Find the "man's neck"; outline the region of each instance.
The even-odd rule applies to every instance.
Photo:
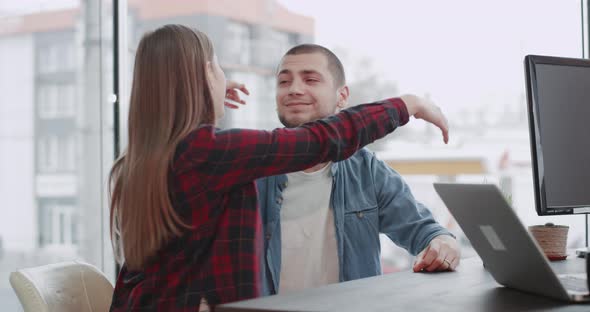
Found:
[[[324,162],[326,163],[321,163],[314,166],[310,168],[303,170],[303,172],[308,173],[316,172],[317,171],[323,169],[327,164],[328,166],[329,162]]]

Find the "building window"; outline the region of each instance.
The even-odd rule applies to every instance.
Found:
[[[38,138],[37,149],[37,161],[40,174],[41,173],[74,172],[76,169],[76,153],[77,147],[75,135],[60,136],[56,135],[45,135]]]
[[[39,49],[38,64],[38,71],[43,74],[67,71],[72,71],[75,69],[76,61],[76,50],[73,42],[63,42],[61,43],[55,43],[44,46]]]
[[[60,59],[59,68],[65,71],[71,71],[75,70],[76,64],[76,50],[73,42],[70,41],[62,45],[60,48],[63,52],[63,56]]]
[[[57,111],[58,117],[74,117],[76,112],[76,96],[75,89],[74,85],[70,84],[66,84],[58,86],[58,100]]]
[[[283,55],[292,45],[289,33],[287,33],[272,29],[267,29],[255,40],[254,40],[256,48],[255,59],[255,63],[262,66],[274,68],[278,63]]]
[[[250,27],[245,24],[234,22],[229,22],[227,28],[227,34],[225,44],[225,62],[245,65],[250,63],[250,56],[251,48],[250,44],[251,40],[250,33]]]
[[[290,41],[289,34],[275,30],[270,31],[270,36],[269,40],[271,43],[273,58],[277,60],[277,63],[290,47]]]
[[[38,94],[38,104],[39,117],[43,119],[64,118],[70,118],[75,117],[76,111],[76,90],[74,84],[44,84],[39,87]]]
[[[38,68],[40,73],[52,73],[57,71],[58,67],[59,57],[58,53],[59,53],[56,45],[49,45],[45,47],[40,49],[39,50],[39,61]]]
[[[44,173],[48,173],[57,171],[59,166],[58,162],[59,156],[58,137],[54,135],[50,136],[45,136],[39,137],[37,147],[37,156],[39,172]]]
[[[74,206],[60,203],[47,203],[41,205],[40,218],[39,222],[40,228],[40,241],[41,247],[58,246],[71,246],[75,245],[78,238],[76,233],[77,227],[75,224],[76,220],[74,213]]]
[[[41,85],[38,90],[38,107],[39,117],[45,119],[54,118],[57,116],[58,90],[55,85]]]
[[[76,169],[77,159],[76,150],[77,152],[76,136],[71,135],[62,143],[64,144],[63,148],[64,170],[70,172],[74,172]]]

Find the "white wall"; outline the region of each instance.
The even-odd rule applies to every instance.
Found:
[[[7,250],[30,250],[36,247],[37,229],[36,203],[34,199],[34,70],[33,38],[30,33],[26,35],[0,37],[0,212],[2,216],[0,220],[0,233],[3,243],[3,248]]]

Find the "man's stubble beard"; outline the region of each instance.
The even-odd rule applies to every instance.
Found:
[[[287,128],[294,128],[299,126],[305,123],[305,122],[297,124],[289,123],[284,116],[278,115],[278,117],[281,123]]]

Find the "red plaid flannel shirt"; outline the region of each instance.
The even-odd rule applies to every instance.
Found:
[[[322,162],[343,160],[354,154],[358,149],[391,132],[399,125],[407,123],[409,116],[405,105],[401,99],[393,98],[381,102],[356,106],[345,110],[334,116],[293,129],[278,129],[267,131],[236,129],[220,130],[208,125],[199,127],[178,145],[171,172],[170,184],[173,207],[193,228],[181,237],[168,242],[141,272],[131,272],[124,265],[117,280],[112,303],[111,311],[197,311],[202,297],[212,306],[217,304],[257,297],[260,293],[260,260],[262,245],[261,225],[254,180],[261,177],[302,170]]]

